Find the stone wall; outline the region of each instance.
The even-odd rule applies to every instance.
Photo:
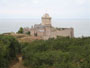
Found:
[[[57,36],[67,37],[71,37],[69,38],[74,37],[74,32],[73,28],[67,28],[63,30],[57,30],[53,29],[54,31],[47,32],[51,34],[49,35],[47,35],[43,36],[43,39],[46,40],[50,38],[57,38]],[[52,30],[52,29],[51,28],[51,30]]]

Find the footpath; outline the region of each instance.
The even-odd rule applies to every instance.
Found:
[[[22,64],[22,56],[19,56],[18,58],[19,62],[18,62],[14,65],[11,67],[9,68],[27,68],[23,66],[25,65]]]

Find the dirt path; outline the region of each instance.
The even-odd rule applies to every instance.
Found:
[[[22,56],[18,57],[19,62],[18,62],[14,65],[10,68],[27,68],[23,66],[22,61],[22,57],[20,57]]]

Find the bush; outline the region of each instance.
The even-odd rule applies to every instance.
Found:
[[[43,40],[33,41],[32,43],[24,44],[25,47],[22,48],[22,51],[24,59],[24,65],[25,65],[29,68],[90,68],[90,54],[89,56],[90,52],[90,38],[67,38],[59,37],[56,39],[50,39],[45,41]]]
[[[0,68],[8,68],[8,67],[10,63],[10,61],[14,59],[19,52],[20,54],[20,44],[19,43],[14,37],[10,36],[0,35]]]

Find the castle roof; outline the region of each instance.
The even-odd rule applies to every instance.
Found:
[[[40,24],[36,24],[35,23],[34,28],[45,28],[45,26]]]

